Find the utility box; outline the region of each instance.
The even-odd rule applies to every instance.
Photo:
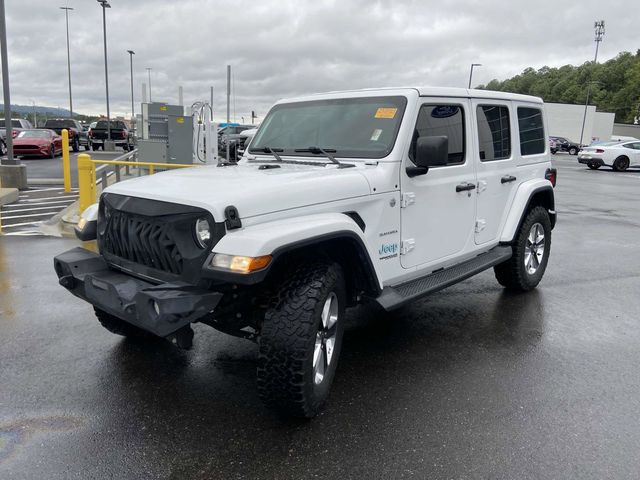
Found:
[[[138,144],[139,160],[147,162],[187,164],[193,163],[193,121],[191,116],[184,115],[184,107],[179,105],[170,105],[157,102],[152,103],[142,103],[141,135]]]

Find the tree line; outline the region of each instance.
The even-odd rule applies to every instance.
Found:
[[[590,86],[589,103],[597,106],[598,111],[615,113],[615,122],[632,124],[640,115],[640,49],[634,54],[624,51],[614,58],[603,63],[588,62],[579,66],[567,65],[557,68],[545,66],[539,69],[527,68],[520,74],[502,81],[493,78],[488,84],[478,86],[479,89],[510,92],[537,96],[550,103],[585,104],[587,91]]]

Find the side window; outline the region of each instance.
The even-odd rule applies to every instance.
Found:
[[[541,110],[536,108],[522,107],[518,107],[517,112],[520,137],[520,152],[522,156],[544,153],[546,146],[542,114]]]
[[[415,152],[417,139],[422,136],[446,136],[448,139],[448,165],[459,164],[464,163],[465,157],[465,141],[464,112],[462,107],[458,105],[444,104],[440,105],[422,105],[419,112],[409,152],[409,158],[413,161],[415,157]]]
[[[478,133],[479,143],[479,155],[481,161],[488,161],[506,159],[511,156],[511,141],[509,117],[509,110],[507,106],[485,105],[478,105],[477,110]]]

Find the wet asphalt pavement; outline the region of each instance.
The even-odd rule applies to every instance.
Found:
[[[537,291],[522,295],[505,294],[489,271],[384,317],[363,309],[352,313],[332,394],[324,412],[311,422],[283,421],[262,407],[255,390],[256,346],[197,325],[194,349],[185,353],[167,343],[141,344],[115,337],[100,327],[89,306],[57,285],[51,257],[75,244],[72,239],[4,237],[0,239],[0,479],[24,479],[345,478],[638,479],[640,468],[640,188],[640,172],[588,171],[572,157],[558,155],[559,179],[556,201],[559,216],[546,275]]]

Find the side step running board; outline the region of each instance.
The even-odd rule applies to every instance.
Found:
[[[376,300],[385,310],[392,310],[424,295],[438,291],[459,282],[509,259],[512,255],[512,246],[498,246],[465,262],[430,274],[392,287],[385,287],[380,295]]]

